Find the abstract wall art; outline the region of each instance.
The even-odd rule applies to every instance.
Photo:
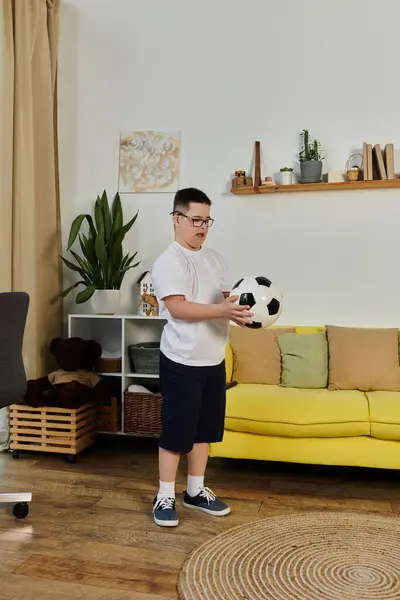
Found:
[[[140,131],[135,131],[121,134],[120,141],[119,182],[119,193],[166,193],[176,192],[179,188],[179,177],[181,142],[180,132]]]

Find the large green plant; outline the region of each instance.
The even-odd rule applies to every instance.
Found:
[[[299,158],[300,162],[311,161],[320,161],[324,159],[322,155],[322,150],[320,141],[316,139],[312,140],[310,137],[309,131],[307,129],[303,129],[301,136],[302,144],[302,148],[299,154]]]
[[[138,266],[139,262],[132,264],[138,252],[131,255],[123,253],[123,240],[136,221],[139,212],[124,226],[122,207],[120,197],[117,193],[110,208],[106,192],[104,191],[101,197],[97,197],[94,208],[94,219],[88,214],[81,214],[76,217],[71,226],[67,249],[75,260],[75,263],[61,256],[65,265],[80,276],[80,280],[62,292],[61,296],[65,297],[75,288],[81,285],[85,288],[77,294],[76,303],[80,304],[89,300],[97,289],[120,289],[122,282],[127,271]],[[71,249],[78,237],[81,255]],[[87,235],[80,232],[83,222],[87,220],[88,228]]]

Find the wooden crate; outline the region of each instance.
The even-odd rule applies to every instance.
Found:
[[[96,416],[97,427],[98,431],[116,433],[121,431],[121,401],[114,397],[109,401],[102,402],[97,409]]]
[[[96,413],[97,409],[96,404],[87,404],[76,410],[44,407],[40,408],[34,408],[24,405],[13,405],[9,406],[10,426],[10,450],[22,450],[48,452],[71,455],[75,455],[94,443],[97,435]]]

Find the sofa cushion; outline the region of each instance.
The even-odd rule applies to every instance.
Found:
[[[328,350],[326,334],[323,332],[306,334],[290,333],[281,335],[277,338],[281,353],[282,365],[282,373],[281,384],[285,387],[308,388],[326,388],[328,379]]]
[[[229,342],[228,342],[226,346],[225,357],[226,380],[226,382],[228,382],[232,381],[233,369],[233,353],[232,348]]]
[[[304,325],[300,326],[296,326],[295,328],[295,332],[299,334],[307,334],[321,332],[326,332],[325,326],[307,326]]]
[[[327,326],[327,331],[329,351],[329,390],[335,390],[356,389],[365,391],[390,390],[396,391],[400,390],[400,372],[398,350],[398,329],[368,329],[345,327]]]
[[[227,392],[227,402],[225,428],[228,430],[267,435],[291,437],[336,437],[369,435],[370,429],[368,403],[365,394],[356,390],[331,392],[326,389],[310,389],[284,388],[280,386],[255,384],[239,384]]]
[[[277,336],[287,333],[294,333],[294,328],[265,329],[255,330],[233,326],[230,329],[230,342],[233,351],[234,361],[233,380],[243,383],[279,384],[281,376],[281,359],[280,350],[277,341]]]
[[[400,392],[388,391],[374,391],[372,392],[367,392],[366,395],[369,405],[371,428],[371,436],[376,438],[388,440],[400,440]]]

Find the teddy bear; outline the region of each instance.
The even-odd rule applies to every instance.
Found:
[[[28,381],[24,403],[33,407],[54,407],[70,409],[76,409],[90,402],[100,402],[111,398],[111,394],[106,381],[93,372],[95,364],[102,354],[102,349],[99,343],[93,340],[85,340],[79,337],[73,337],[66,339],[56,338],[51,341],[50,352],[55,358],[60,368],[39,379]]]

